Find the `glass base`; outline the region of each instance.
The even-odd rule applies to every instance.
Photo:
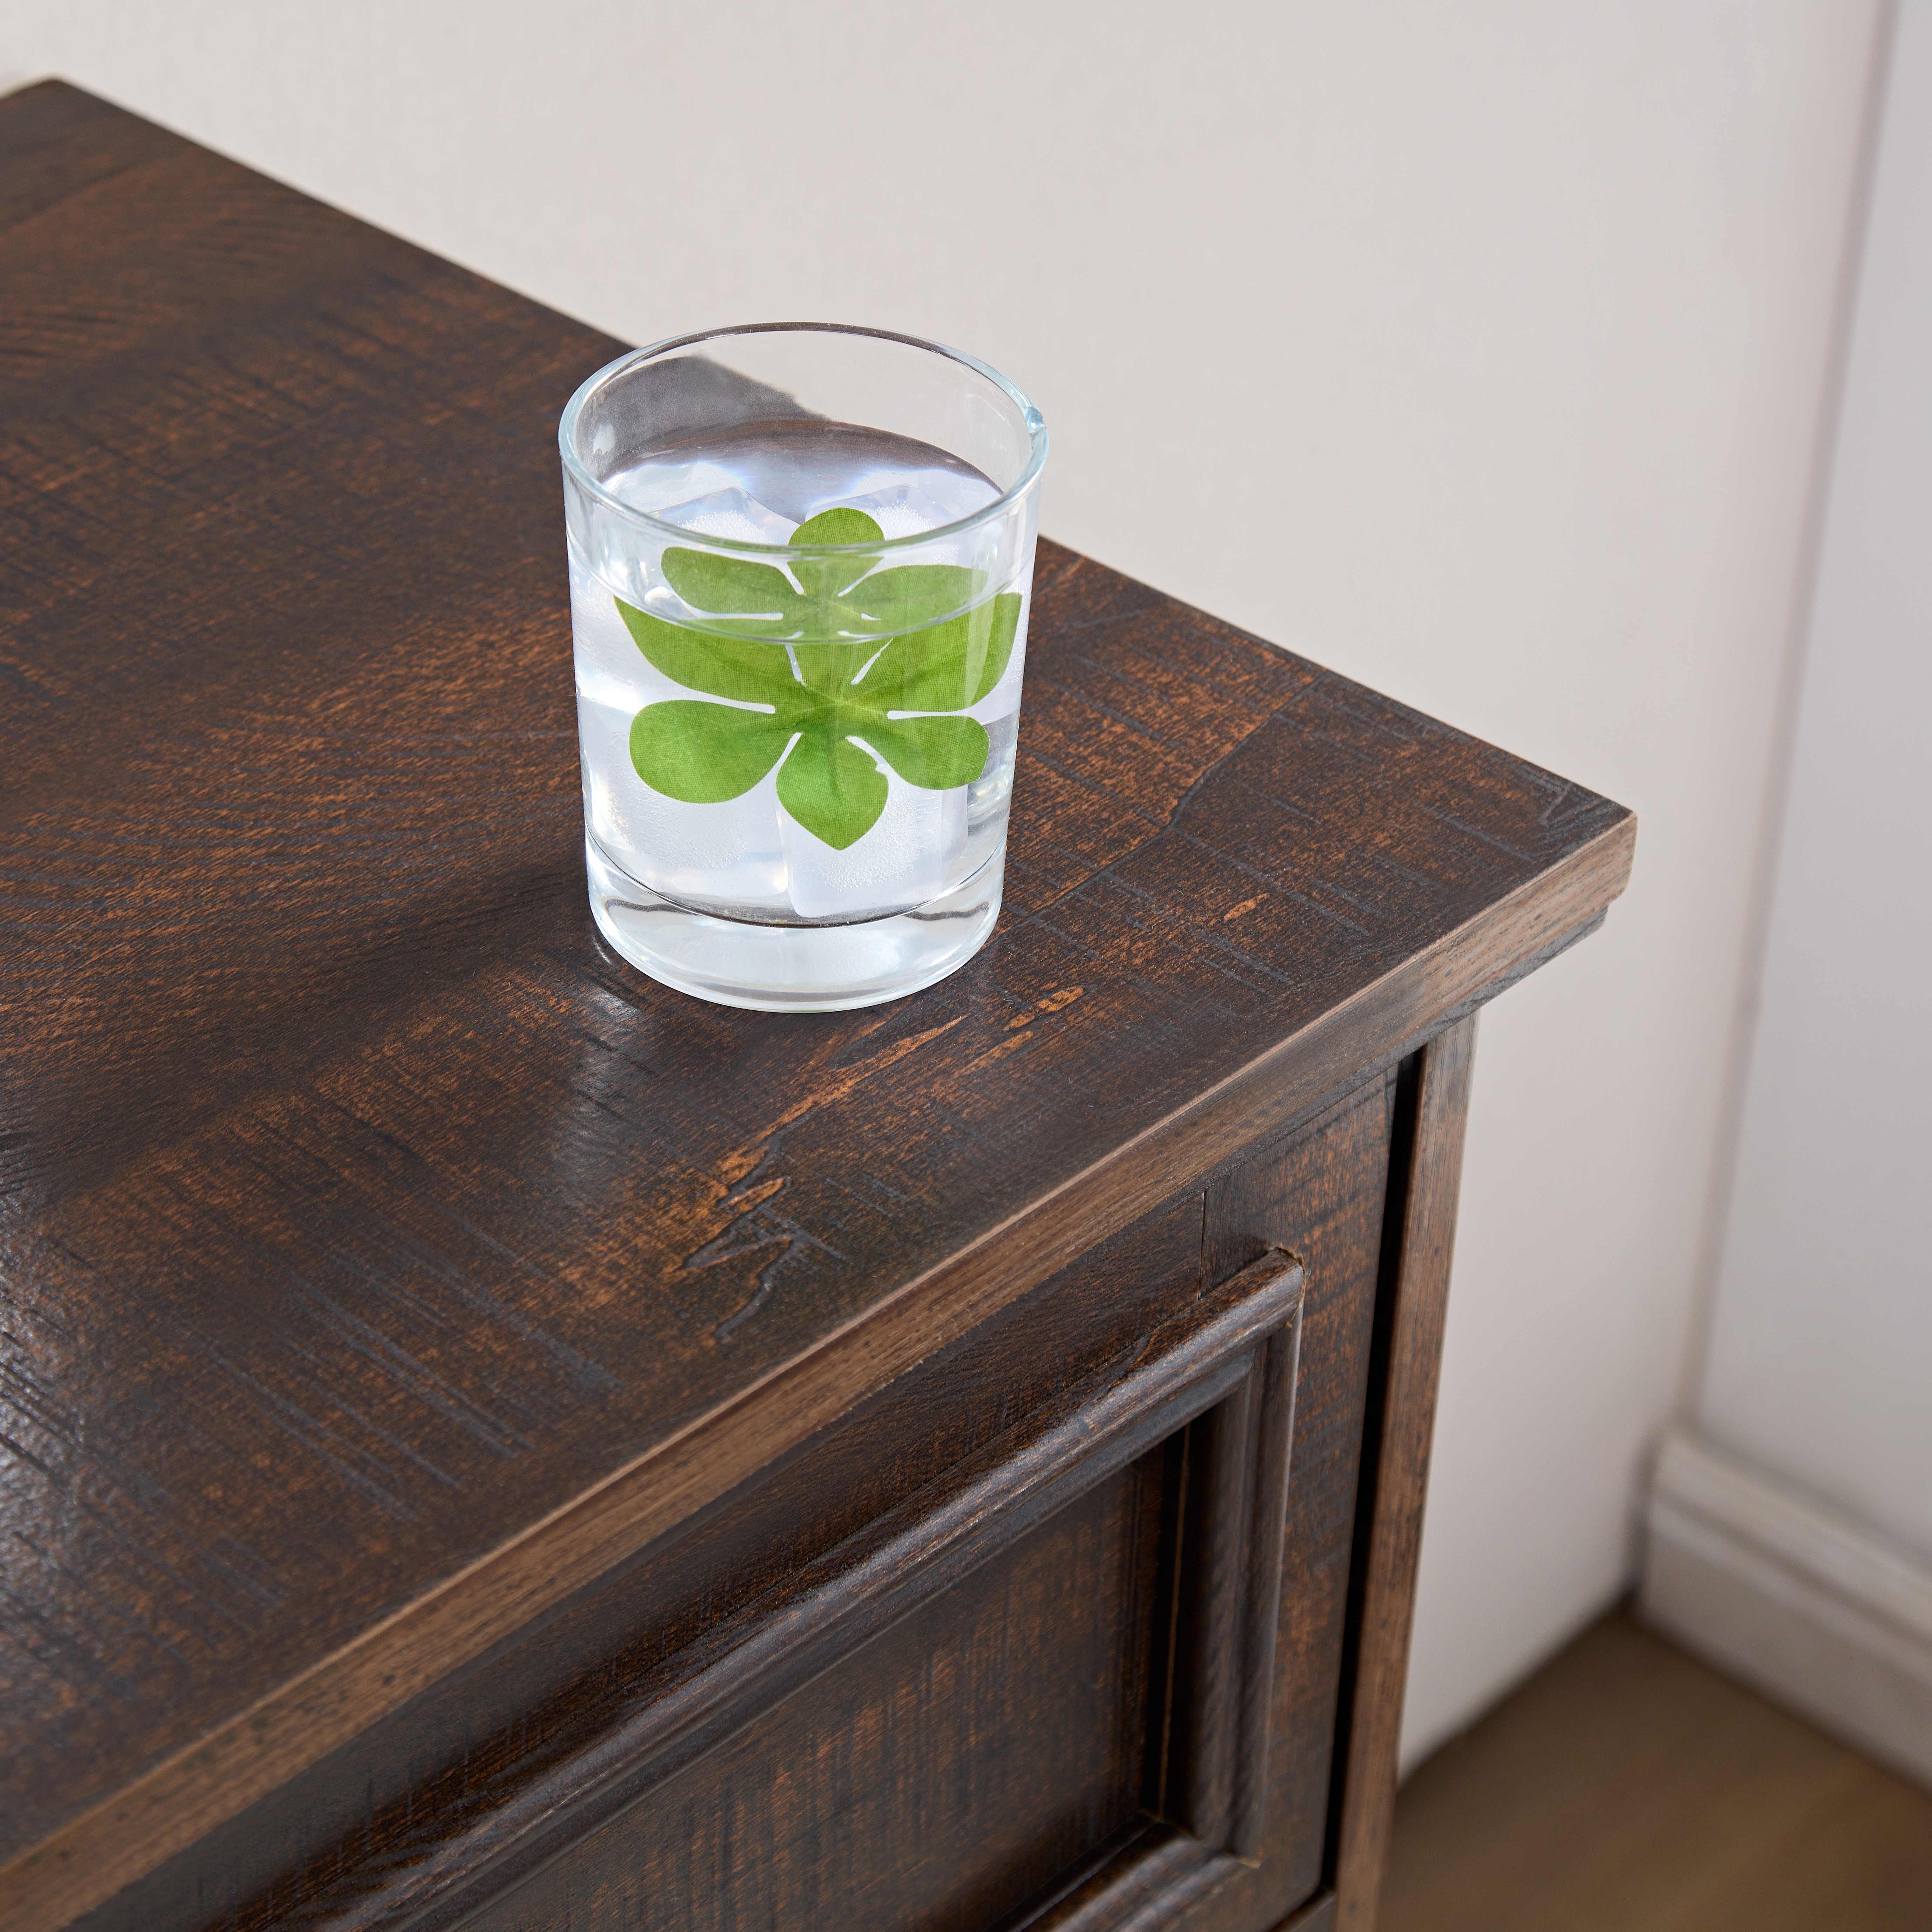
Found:
[[[614,864],[593,839],[586,837],[590,905],[600,932],[620,956],[650,977],[680,992],[722,1004],[764,1011],[833,1011],[862,1007],[902,998],[938,982],[970,960],[992,933],[1000,907],[1005,844],[963,885],[911,912],[850,924],[782,926],[736,921],[692,910],[664,898]]]

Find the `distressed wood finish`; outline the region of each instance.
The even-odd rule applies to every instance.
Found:
[[[1250,1551],[1280,1533],[1283,1603],[1270,1615],[1264,1563],[1173,1606],[1197,1657],[1240,1650],[1250,1696],[1179,1667],[1177,1816],[1125,1829],[1114,1876],[1070,1870],[1051,1922],[1083,1923],[1184,1858],[1179,1840],[1225,1848],[1199,1922],[1259,1932],[1291,1912],[1354,1913],[1378,1844],[1366,1766],[1386,1750],[1422,1465],[1402,1435],[1431,1387],[1431,1235],[1394,1236],[1425,1193],[1453,1207],[1454,1122],[1427,1126],[1432,1040],[1598,922],[1628,875],[1635,823],[1622,808],[1048,543],[1040,548],[1004,919],[993,943],[942,986],[866,1013],[776,1018],[710,1009],[643,981],[602,949],[585,902],[554,422],[571,388],[620,345],[72,89],[48,83],[0,101],[0,1928],[297,1924],[341,1876],[356,1799],[454,1825],[455,1766],[542,1735],[566,1756],[612,1735],[624,1697],[744,1609],[1050,1408],[1061,1382],[1120,1375],[1156,1334],[1277,1244],[1308,1263],[1301,1386],[1289,1447],[1279,1350],[1255,1367],[1244,1412],[1187,1425],[1187,1491]],[[1294,1471],[1283,1521],[1252,1515],[1283,1456]]]
[[[1460,1188],[1465,1120],[1477,1028],[1474,1015],[1441,1034],[1419,1057],[1406,1188],[1391,1217],[1390,1278],[1378,1309],[1378,1368],[1372,1376],[1354,1582],[1354,1668],[1344,1671],[1348,1693],[1336,1852],[1337,1932],[1372,1932],[1395,1804],[1401,1713]]]
[[[1258,1676],[1270,1666],[1281,1542],[1263,1528],[1283,1518],[1300,1264],[1286,1256],[1267,1258],[1204,1299],[1146,1361],[1112,1384],[1074,1386],[1023,1424],[783,1586],[778,1600],[718,1627],[678,1663],[688,1689],[640,1686],[638,1717],[599,1738],[594,1769],[565,1765],[484,1820],[484,1844],[453,1843],[412,1872],[405,1891],[314,1918],[317,1932],[458,1923],[467,1892],[488,1896],[560,1853],[530,1893],[508,1894],[476,1914],[478,1932],[565,1919],[581,1930],[724,1922],[724,1886],[686,1862],[686,1821],[758,1814],[735,1788],[794,1760],[808,1764],[856,1728],[844,1682],[814,1690],[784,1723],[803,1744],[748,1739],[746,1759],[707,1778],[706,1792],[622,1819],[617,1808],[837,1659],[866,1690],[893,1672],[860,1646],[1053,1520],[1064,1523],[1077,1498],[1169,1441],[1191,1507],[1175,1514],[1173,1574],[1199,1598],[1186,1627],[1160,1641],[1158,1588],[1145,1592],[1139,1630],[1088,1652],[1136,1658],[1120,1676],[1142,1685],[1140,1738],[1116,1754],[1154,1810],[1180,1818],[1156,1897],[1175,1910],[1216,1883],[1235,1851],[1237,1813],[1267,1774],[1268,1738]],[[941,1886],[968,1891],[966,1914],[933,1921],[928,1849],[908,1831],[868,1846],[844,1818],[820,1822],[837,1826],[843,1870],[772,1894],[781,1923],[809,1913],[839,1924],[982,1923],[1024,1898],[1006,1859],[994,1868],[1005,1899],[980,1875],[940,1873]],[[967,1745],[928,1743],[944,1768],[935,1787],[979,1793],[988,1772],[1027,1767],[1094,1722],[1086,1712],[1040,1694],[1021,1720],[974,1726]],[[1028,1632],[1021,1655],[993,1676],[1032,1679],[1061,1640],[1048,1617],[1007,1612],[1000,1633]],[[1095,1900],[1148,1899],[1145,1864],[1130,1850],[1093,1876]],[[902,1820],[931,1766],[854,1778],[857,1790],[887,1789]],[[746,1886],[740,1874],[728,1910],[762,1916],[764,1875]],[[1172,1697],[1162,1690],[1165,1652],[1175,1639],[1188,1666]],[[1014,1822],[1036,1828],[1058,1805],[1028,1781],[1029,1804]],[[780,1864],[795,1848],[790,1834],[765,1844],[759,1863]],[[1036,1875],[1033,1889],[1088,1847],[1075,1844]],[[1270,1628],[1250,1630],[1246,1615],[1252,1602],[1265,1604]],[[1078,1554],[1066,1550],[1062,1584],[1082,1574]],[[1167,1742],[1184,1727],[1191,1748],[1170,1754]],[[940,1647],[922,1630],[909,1656]],[[843,1888],[872,1879],[863,1900]]]

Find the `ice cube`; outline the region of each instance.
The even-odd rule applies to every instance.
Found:
[[[586,812],[591,831],[616,864],[646,884],[676,898],[764,901],[776,910],[785,879],[774,771],[739,799],[697,806],[670,799],[646,785],[630,760],[628,735],[637,712],[648,704],[695,695],[659,674],[643,656],[624,626],[608,590],[573,559],[572,591],[581,749],[585,769]]]
[[[735,800],[696,805],[668,798],[644,784],[630,760],[628,742],[634,709],[614,709],[580,698],[579,716],[590,829],[614,862],[643,883],[676,899],[749,904],[781,911],[787,867],[780,838],[775,771]]]
[[[576,682],[580,695],[615,707],[627,704],[633,713],[641,704],[677,695],[691,695],[654,668],[643,656],[620,616],[614,592],[573,553],[571,557],[570,584]]]
[[[655,517],[677,522],[678,508],[736,486],[740,479],[732,470],[712,459],[700,458],[694,460],[680,462],[654,458],[612,472],[605,480],[606,488],[622,501]]]
[[[916,484],[902,483],[850,500],[846,506],[873,517],[887,539],[917,535],[961,520],[993,500],[994,494],[990,486],[967,478],[952,478],[943,472],[933,472],[932,477],[956,485],[941,497]]]
[[[1009,661],[998,684],[982,698],[968,710],[967,715],[988,726],[1017,712],[1020,704],[1030,597],[1030,592],[1024,593]]]
[[[781,910],[787,866],[780,834],[781,814],[773,772],[736,800],[714,804],[690,805],[664,798],[639,784],[647,805],[638,829],[646,882],[675,898],[746,904]]]
[[[910,786],[881,761],[888,788],[888,799],[880,817],[862,837],[842,851],[832,848],[785,814],[782,825],[788,893],[794,908],[802,917],[817,919],[880,913],[934,898],[946,889],[965,849],[967,788],[937,792]]]
[[[694,533],[742,542],[782,544],[788,541],[794,527],[794,521],[767,508],[736,484],[732,484],[654,512],[662,520],[673,523]]]

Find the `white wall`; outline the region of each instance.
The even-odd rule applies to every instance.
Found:
[[[1053,426],[1045,522],[1052,534],[1622,799],[1643,818],[1635,884],[1604,934],[1491,1010],[1483,1032],[1412,1689],[1412,1748],[1452,1729],[1625,1584],[1639,1454],[1676,1398],[1690,1318],[1878,0],[1276,0],[1220,6],[984,0],[970,9],[858,1],[676,8],[616,0],[337,0],[298,8],[250,0],[0,0],[0,75],[60,72],[630,339],[777,315],[879,321],[969,346],[1031,388]]]
[[[1932,0],[1910,0],[1902,12],[1884,121],[1797,730],[1734,1189],[1696,1420],[1702,1432],[1907,1548],[1932,1567],[1932,1258],[1926,1228],[1932,1190]]]
[[[1925,1013],[1932,974],[1932,0],[1904,0],[1889,68],[1782,815],[1746,1077],[1716,1287],[1688,1419],[1666,1442],[1652,1483],[1641,1600],[1644,1615],[1666,1633],[1856,1744],[1932,1785],[1932,1268],[1924,1231],[1932,1155],[1932,1034]]]

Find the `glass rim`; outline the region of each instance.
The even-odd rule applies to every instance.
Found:
[[[674,337],[626,352],[592,373],[572,394],[559,421],[558,444],[566,473],[602,505],[632,521],[699,547],[777,556],[868,554],[916,546],[973,530],[1003,514],[1039,479],[1048,453],[1048,433],[1037,406],[1014,383],[982,361],[946,345],[897,332],[857,325],[808,322],[777,322],[728,326]],[[991,502],[965,517],[922,532],[848,545],[771,544],[710,535],[669,522],[624,501],[589,471],[574,449],[575,428],[593,392],[629,368],[678,350],[728,337],[787,332],[838,334],[868,337],[924,350],[956,362],[993,383],[1018,406],[1030,443],[1029,460],[1020,476]]]

